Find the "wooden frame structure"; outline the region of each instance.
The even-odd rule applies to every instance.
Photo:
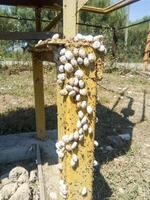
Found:
[[[144,71],[147,71],[148,69],[148,63],[150,55],[150,25],[149,23],[148,37],[147,35],[146,47],[145,48],[143,62],[144,60]]]

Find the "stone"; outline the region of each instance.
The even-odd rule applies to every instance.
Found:
[[[9,179],[14,182],[17,181],[17,182],[22,184],[23,183],[28,182],[29,176],[28,172],[25,168],[18,166],[14,168],[10,171],[9,175]]]
[[[27,200],[31,199],[30,196],[30,191],[28,183],[23,183],[11,197],[9,200]]]
[[[2,189],[0,191],[0,200],[5,200],[10,199],[10,197],[14,194],[18,187],[19,186],[15,183],[10,183],[2,187]]]

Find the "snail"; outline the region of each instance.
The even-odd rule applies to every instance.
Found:
[[[93,112],[93,108],[91,106],[87,106],[87,112],[88,114],[92,114]]]
[[[55,33],[57,34],[55,34],[52,36],[52,40],[56,40],[59,39],[59,34]]]
[[[99,49],[101,44],[100,43],[100,42],[96,40],[92,45],[93,48],[95,49]]]
[[[73,72],[73,70],[74,70],[72,65],[70,63],[66,63],[64,66],[65,71],[69,73]]]
[[[80,79],[82,78],[84,74],[82,70],[78,69],[80,70],[78,70],[73,74]]]
[[[79,111],[78,112],[79,119],[82,119],[84,116],[83,110],[82,112],[81,110]],[[81,122],[82,124],[82,121]]]
[[[86,196],[87,194],[87,188],[85,187],[83,187],[81,193],[82,196]]]

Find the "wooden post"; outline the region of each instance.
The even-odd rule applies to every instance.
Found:
[[[42,60],[41,62],[39,53],[37,53],[33,52],[32,55],[33,74],[34,87],[35,99],[35,107],[36,121],[36,125],[37,137],[40,139],[45,139],[47,135],[45,131],[45,116],[44,103],[44,99],[43,82],[43,71]]]
[[[148,62],[150,54],[150,25],[149,23],[149,28],[148,33],[146,45],[144,55],[143,62],[144,60],[144,71],[147,71],[148,69]]]
[[[36,28],[36,32],[40,32],[41,30],[41,9],[39,8],[35,8],[35,18]]]

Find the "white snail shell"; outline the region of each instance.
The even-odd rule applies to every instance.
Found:
[[[70,78],[69,80],[69,84],[72,86],[74,86],[74,78]]]
[[[72,149],[70,145],[66,145],[66,147],[65,147],[68,152],[72,151]]]
[[[59,142],[60,148],[62,148],[66,145],[65,144],[61,139]]]
[[[93,132],[92,126],[91,128],[90,126],[88,130],[89,134],[92,134]]]
[[[60,95],[65,96],[69,93],[68,92],[65,88],[61,90],[60,91]]]
[[[68,63],[67,62],[67,60],[65,56],[64,55],[59,58],[59,59],[62,64]]]
[[[68,92],[72,91],[73,89],[73,87],[72,86],[67,84],[65,87]]]
[[[86,101],[82,101],[81,106],[84,110],[87,106],[87,102]]]
[[[77,59],[77,63],[80,65],[82,65],[84,61],[83,58],[79,57]]]
[[[70,164],[72,165],[70,166],[74,168],[76,166],[76,162],[75,161],[71,159]]]
[[[80,89],[79,92],[80,94],[84,96],[87,95],[87,91],[84,87],[84,89]]]
[[[72,97],[74,97],[76,95],[76,91],[73,90],[69,92],[69,96]]]
[[[86,131],[88,130],[88,124],[86,122],[83,126],[83,130]]]
[[[61,87],[63,85],[63,81],[59,79],[58,78],[57,82]]]
[[[81,121],[82,126],[83,125],[87,123],[87,117],[85,115]]]
[[[70,61],[73,66],[77,66],[77,62],[76,59],[72,58],[71,61]]]
[[[97,41],[102,40],[103,40],[104,36],[102,35],[98,35],[94,37],[94,41],[99,40]]]
[[[57,194],[56,192],[50,192],[49,196],[51,200],[57,200],[58,199]]]
[[[79,119],[82,119],[84,116],[83,110],[82,112],[81,110],[79,111],[78,112]],[[82,124],[82,121],[81,122]]]
[[[74,139],[76,142],[79,138],[79,134],[78,131],[75,131],[74,134]]]
[[[78,86],[79,80],[76,76],[74,79],[74,86]]]
[[[78,109],[81,108],[81,103],[82,102],[77,102],[77,107]],[[80,101],[81,97],[81,95],[79,100]],[[77,97],[77,96],[76,95],[76,97]]]
[[[61,151],[56,150],[57,153],[59,158],[62,159],[64,157],[64,153]]]
[[[93,165],[95,167],[99,165],[98,161],[94,160]]]
[[[76,154],[73,154],[72,156],[72,160],[75,162],[79,161],[78,160],[78,158]]]
[[[71,146],[72,151],[73,150],[77,147],[78,143],[75,141],[74,141]]]
[[[92,114],[93,112],[93,108],[91,106],[87,106],[87,112],[88,114]]]
[[[55,34],[52,36],[52,40],[56,40],[59,39],[59,34],[55,33],[57,34]]]
[[[57,78],[62,81],[64,81],[66,78],[66,74],[62,73],[63,74],[58,74]]]
[[[79,33],[75,36],[78,40],[83,40],[83,35]]]
[[[74,70],[72,65],[70,63],[66,63],[64,66],[65,71],[69,73],[73,72],[73,70]]]
[[[67,49],[63,48],[60,50],[60,54],[61,56],[65,54],[66,50]]]
[[[68,135],[64,135],[62,138],[62,140],[65,144],[69,142],[69,136]]]
[[[83,58],[83,60],[86,56],[86,53],[84,49],[85,48],[80,48],[79,51],[79,57]]]
[[[97,49],[101,52],[106,52],[105,46],[104,45],[100,45],[99,49]]]
[[[81,128],[82,125],[80,120],[78,120],[77,123],[77,127],[78,129]]]
[[[99,49],[100,47],[100,42],[99,41],[95,41],[92,45],[93,48],[95,49]]]
[[[86,41],[89,42],[93,42],[94,39],[92,35],[87,35],[86,37]]]
[[[84,58],[84,62],[83,62],[86,67],[87,65],[87,68],[90,64],[89,60],[86,56],[86,58]]]
[[[95,55],[93,53],[89,53],[88,55],[88,59],[90,63],[93,63],[96,59]]]
[[[82,95],[78,94],[76,96],[76,100],[78,103],[81,99],[81,96]]]
[[[74,48],[73,51],[74,56],[78,56],[79,54],[79,50],[76,48]]]
[[[80,128],[79,131],[79,135],[82,135],[83,133],[83,128]]]
[[[74,135],[72,134],[69,135],[69,140],[70,142],[73,141],[74,137]]]
[[[73,74],[80,79],[81,79],[84,75],[83,71],[79,69],[80,70],[78,70]]]
[[[59,72],[63,73],[64,71],[64,67],[65,66],[61,65],[58,67]]]
[[[81,89],[84,88],[85,84],[86,83],[82,80],[79,80],[79,86]]]
[[[85,187],[84,186],[81,192],[81,195],[84,196],[88,195],[87,194],[87,188]]]
[[[79,88],[74,86],[73,89],[77,94],[79,92]]]
[[[79,135],[79,141],[82,141],[84,137],[83,135]]]
[[[71,60],[73,58],[73,54],[70,50],[66,50],[68,51],[65,51],[65,57],[68,59],[66,60]]]
[[[98,141],[94,140],[94,144],[97,148],[99,145]]]

